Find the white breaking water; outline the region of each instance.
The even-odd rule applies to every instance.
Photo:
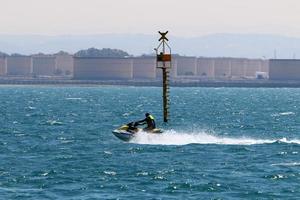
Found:
[[[132,143],[142,144],[159,145],[176,145],[199,144],[209,144],[232,145],[246,145],[265,144],[277,142],[290,143],[300,144],[300,140],[287,140],[286,138],[276,139],[278,140],[272,139],[257,139],[246,137],[229,137],[217,136],[203,132],[195,133],[191,133],[171,131],[166,131],[161,134],[149,134],[144,132],[140,132],[133,138]]]
[[[290,163],[281,163],[271,164],[271,166],[300,166],[300,162],[294,162]]]

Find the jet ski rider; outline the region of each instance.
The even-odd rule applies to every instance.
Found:
[[[146,127],[142,130],[146,131],[150,131],[156,128],[155,120],[153,116],[151,114],[147,113],[145,113],[145,119],[141,120],[136,122],[135,125],[142,125],[147,124],[147,127]]]

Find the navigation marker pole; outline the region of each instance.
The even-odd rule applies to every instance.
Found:
[[[169,82],[169,71],[172,65],[171,60],[171,49],[167,42],[168,41],[169,41],[166,35],[169,31],[163,32],[165,33],[158,31],[161,36],[159,40],[158,40],[160,43],[156,49],[155,47],[156,55],[156,67],[162,69],[163,89],[163,112],[164,122],[168,122],[169,116],[169,105],[170,101],[169,96],[170,89]]]

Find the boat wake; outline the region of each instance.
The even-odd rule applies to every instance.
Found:
[[[204,132],[193,133],[189,133],[172,131],[166,131],[161,134],[150,134],[141,132],[132,139],[131,143],[143,144],[158,145],[176,145],[199,144],[209,144],[232,145],[253,145],[260,144],[283,143],[291,143],[300,144],[300,140],[289,140],[285,138],[277,139],[279,140],[273,139],[257,139],[246,137],[227,137],[217,136],[212,134],[208,134]]]

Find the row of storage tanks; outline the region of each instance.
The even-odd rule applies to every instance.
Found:
[[[32,75],[42,76],[65,75],[72,76],[76,79],[155,79],[161,77],[161,70],[155,68],[156,64],[155,58],[151,57],[119,58],[90,58],[76,57],[64,54],[65,55],[46,56],[42,55],[34,56],[22,56],[0,57],[0,75],[23,76],[34,76]],[[292,59],[273,59],[269,60],[255,59],[229,58],[207,58],[185,57],[175,57],[172,62],[171,75],[172,78],[192,78],[233,79],[256,78],[258,74],[265,76],[272,80],[300,80],[300,60]],[[60,73],[54,73],[60,70]]]
[[[31,76],[35,75],[40,76],[54,76],[55,74],[64,75],[72,75],[74,67],[73,56],[69,55],[43,56],[37,55],[39,56],[16,56],[0,57],[0,75],[23,76]]]
[[[156,68],[156,61],[154,57],[113,58],[74,57],[71,55],[58,55],[56,56],[12,56],[0,58],[0,75],[23,76],[30,76],[34,75],[41,76],[53,76],[58,69],[62,72],[61,75],[71,74],[76,79],[155,79],[161,77],[161,70]],[[225,79],[233,79],[256,78],[258,73],[266,74],[267,77],[269,73],[269,61],[260,59],[226,58],[218,58],[174,57],[172,61],[172,67],[170,71],[170,76],[173,78],[205,78],[212,79],[216,78]]]
[[[268,61],[259,59],[248,59],[226,58],[207,58],[185,57],[175,57],[172,61],[172,67],[170,71],[170,76],[174,78],[224,78],[229,79],[254,78],[257,76],[257,72],[261,72],[268,73]],[[156,68],[156,60],[152,57],[147,58],[143,57],[134,58],[112,59],[87,58],[75,57],[74,60],[74,78],[79,79],[110,79],[114,78],[123,79],[155,79],[161,77],[161,70]]]

